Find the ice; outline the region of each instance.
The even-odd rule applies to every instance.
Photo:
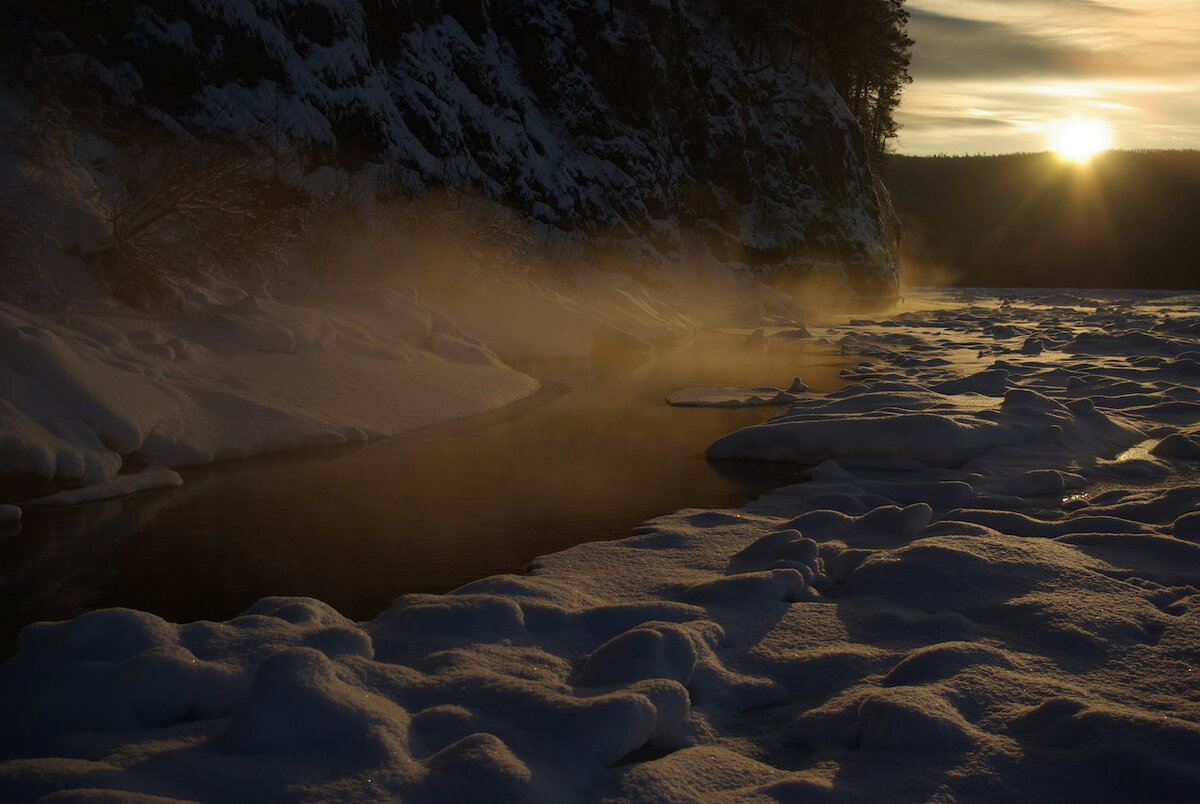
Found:
[[[679,389],[671,392],[665,397],[669,405],[685,407],[746,407],[791,404],[799,399],[799,394],[778,387],[737,388],[729,387],[696,387]]]
[[[1200,780],[1200,711],[1194,678],[1200,640],[1200,482],[1184,450],[1193,425],[1163,424],[1141,397],[1162,398],[1195,382],[1172,361],[1144,361],[1136,353],[1022,352],[1016,335],[1000,361],[976,348],[994,326],[1037,330],[1050,316],[1074,338],[1109,330],[1116,316],[1180,340],[1196,335],[1153,322],[1196,302],[1147,294],[1105,295],[1122,309],[1055,306],[1015,295],[1007,302],[978,289],[965,301],[952,294],[919,295],[910,313],[859,324],[858,349],[878,349],[880,333],[912,334],[873,359],[871,377],[830,395],[804,394],[779,421],[731,437],[747,457],[773,457],[770,438],[746,437],[780,425],[781,454],[813,464],[809,477],[734,511],[683,510],[646,523],[626,539],[586,544],[534,560],[525,574],[483,578],[446,595],[404,595],[370,622],[354,623],[315,599],[270,597],[226,623],[170,624],[152,615],[117,608],[23,630],[17,655],[0,666],[0,799],[7,801],[596,801],[1192,800]],[[904,350],[936,341],[948,365],[901,365]]]
[[[768,386],[749,388],[719,387],[694,387],[674,390],[667,395],[666,400],[670,405],[684,407],[747,407],[790,404],[799,400],[809,387],[797,376],[787,388]]]
[[[806,462],[818,462],[831,458],[855,458],[899,456],[937,466],[961,466],[1002,448],[1062,446],[1064,451],[1079,448],[1093,451],[1136,443],[1143,438],[1140,431],[1095,411],[1074,411],[1029,389],[1009,390],[998,407],[979,400],[946,395],[914,386],[912,390],[893,390],[895,386],[866,384],[849,393],[795,403],[785,415],[723,438],[708,448],[710,457]]]
[[[158,469],[146,469],[136,473],[118,475],[111,481],[78,489],[60,491],[49,495],[24,501],[22,504],[27,507],[41,507],[73,505],[127,495],[154,489],[179,487],[184,484],[182,477],[175,471],[160,468]]]

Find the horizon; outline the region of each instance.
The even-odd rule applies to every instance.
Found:
[[[957,153],[940,152],[926,153],[913,153],[891,152],[886,157],[923,158],[979,158],[1017,156],[1047,156],[1052,157],[1056,155],[1053,148],[1045,148],[1040,150],[995,152]],[[1099,152],[1092,158],[1101,158],[1110,154],[1146,154],[1169,153],[1200,153],[1200,145],[1195,147],[1161,148],[1110,148]]]
[[[908,34],[914,41],[910,71],[913,80],[904,93],[896,113],[899,132],[895,151],[911,155],[1000,153],[1036,153],[1049,148],[1057,127],[1074,118],[1104,127],[1116,150],[1196,150],[1200,145],[1200,54],[1193,45],[1200,37],[1200,7],[1187,0],[1007,0],[908,0]]]

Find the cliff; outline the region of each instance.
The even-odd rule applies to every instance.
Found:
[[[254,140],[277,153],[297,155],[306,171],[326,165],[373,176],[381,192],[412,194],[434,186],[467,186],[520,212],[553,237],[564,237],[639,264],[709,261],[791,276],[831,273],[855,293],[876,296],[894,294],[896,271],[877,188],[855,120],[807,51],[802,31],[756,29],[728,4],[714,0],[293,0],[281,3],[244,0],[175,0],[151,3],[83,1],[20,10],[11,27],[24,43],[38,43],[39,59],[73,87],[95,87],[106,114],[135,112],[178,135]]]

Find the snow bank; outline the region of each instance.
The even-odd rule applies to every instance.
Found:
[[[0,450],[5,496],[16,498],[107,483],[110,491],[136,482],[118,472],[131,461],[156,466],[181,466],[315,444],[337,444],[400,432],[493,409],[534,393],[539,383],[503,365],[490,350],[449,320],[412,298],[394,290],[324,287],[317,293],[285,302],[244,296],[232,304],[204,298],[193,302],[183,315],[153,315],[95,307],[51,315],[0,304]]]
[[[389,435],[501,407],[537,391],[538,382],[509,368],[502,360],[602,356],[649,350],[656,343],[693,336],[702,325],[628,276],[585,271],[571,279],[504,274],[476,264],[465,266],[453,282],[424,281],[420,289],[323,285],[277,298],[253,297],[233,288],[190,289],[183,314],[150,314],[79,303],[65,310],[32,310],[0,302],[0,380],[6,389],[0,403],[0,500],[56,494],[51,505],[135,490],[136,482],[122,468],[131,465],[184,466],[310,445],[331,445]],[[726,299],[756,300],[761,291],[753,284],[726,292]]]
[[[1019,332],[998,338],[1004,359],[994,361],[992,324],[1047,325],[1048,317],[1080,334],[1106,326],[1044,305],[1005,304],[978,293],[969,308],[946,299],[910,318],[854,325],[863,346],[903,354],[932,342],[957,360],[937,366],[878,364],[881,377],[823,400],[805,398],[784,419],[795,426],[820,416],[843,437],[824,446],[837,458],[814,468],[812,478],[733,511],[686,510],[648,522],[624,540],[583,545],[534,561],[526,575],[483,578],[446,595],[405,595],[369,623],[353,623],[314,599],[269,597],[227,623],[170,624],[150,614],[116,609],[24,629],[17,656],[0,666],[0,799],[7,801],[341,802],[748,801],[1186,801],[1200,784],[1200,712],[1195,675],[1200,639],[1200,489],[1186,459],[1160,455],[1170,482],[1116,481],[1104,472],[1127,459],[1110,451],[1152,429],[1151,446],[1176,429],[1153,404],[1085,403],[1090,390],[1123,382],[1153,385],[1166,400],[1190,388],[1195,378],[1170,361],[1131,354],[1025,354]],[[931,390],[966,377],[991,391],[999,385],[979,372],[1005,371],[1003,396]],[[1125,311],[1164,317],[1152,298],[1124,302]],[[911,335],[900,349],[886,334]],[[872,449],[860,426],[884,442]]]
[[[183,485],[182,477],[176,472],[162,468],[150,468],[135,473],[121,474],[109,482],[77,489],[60,491],[46,496],[24,501],[24,507],[39,507],[66,506],[118,497],[154,489],[167,488],[176,488]]]
[[[833,393],[825,398],[796,402],[789,412],[766,423],[743,429],[716,442],[707,450],[710,457],[818,463],[830,458],[902,458],[936,466],[971,467],[992,459],[992,453],[1003,449],[1010,458],[1021,448],[1043,457],[1053,451],[1055,461],[1068,461],[1076,454],[1092,460],[1098,453],[1113,452],[1142,440],[1144,434],[1115,416],[1101,414],[1087,399],[1065,405],[1028,388],[1008,390],[998,405],[973,396],[947,396],[918,385],[883,377]],[[1030,456],[1021,454],[1019,460],[1028,461]]]

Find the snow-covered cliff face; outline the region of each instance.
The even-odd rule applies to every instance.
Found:
[[[855,121],[811,59],[798,33],[752,30],[716,0],[161,0],[149,3],[80,0],[70,4],[47,4],[34,27],[63,33],[64,63],[99,80],[113,100],[194,132],[235,134],[302,152],[309,168],[329,163],[353,170],[378,163],[391,188],[412,191],[435,185],[467,185],[513,207],[543,226],[656,262],[708,260],[800,275],[835,263],[852,291],[883,296],[895,290],[895,268],[874,180]]]

